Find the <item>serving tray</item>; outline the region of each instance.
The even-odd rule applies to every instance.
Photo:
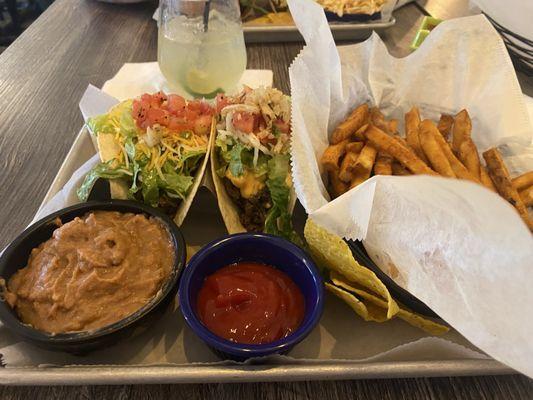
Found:
[[[347,306],[329,297],[320,326],[287,357],[272,357],[262,362],[240,363],[218,361],[186,327],[179,325],[179,311],[170,312],[168,317],[176,319],[175,327],[182,332],[168,332],[168,326],[161,327],[164,321],[154,324],[152,339],[150,333],[139,340],[129,338],[122,348],[107,349],[91,359],[81,357],[60,362],[61,356],[54,353],[41,351],[16,342],[11,346],[4,344],[13,338],[0,336],[1,341],[5,347],[23,346],[20,352],[29,362],[12,364],[8,358],[6,368],[0,368],[0,383],[16,385],[48,385],[178,383],[285,381],[442,376],[511,374],[513,370],[493,360],[484,357],[455,331],[446,339],[456,344],[433,352],[433,347],[442,345],[400,321],[391,321],[386,324],[364,323]],[[199,191],[191,209],[182,226],[183,233],[188,244],[201,244],[226,233],[214,199],[207,189]],[[87,131],[82,128],[44,199],[43,204],[49,201],[65,184],[77,168],[94,155],[95,150]],[[148,357],[140,363],[134,355],[111,359],[124,349],[134,351],[139,344],[140,352],[152,352],[152,348],[169,349],[173,346],[182,348],[177,353],[180,357],[165,357],[165,362]],[[366,347],[391,339],[392,345],[379,350],[380,355],[372,354]],[[295,214],[296,228],[301,230],[306,217],[302,207],[297,207]],[[406,347],[409,341],[420,343],[418,347]],[[336,337],[337,342],[331,340],[331,336]],[[197,350],[186,349],[187,345]]]
[[[304,41],[302,37],[295,25],[270,25],[254,26],[243,24],[243,30],[246,43],[284,42]],[[332,22],[330,24],[331,31],[335,40],[349,40],[354,41],[366,39],[374,30],[379,31],[385,29],[394,25],[396,21],[393,16],[388,20],[372,20],[365,22],[354,22],[350,23]]]

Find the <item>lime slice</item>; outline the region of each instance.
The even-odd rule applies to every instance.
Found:
[[[193,68],[187,72],[185,79],[185,89],[192,94],[197,94],[205,96],[215,93],[219,90],[217,83],[213,82],[210,78],[208,73],[204,71]]]

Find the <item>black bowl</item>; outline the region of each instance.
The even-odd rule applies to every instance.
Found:
[[[97,330],[86,332],[51,334],[41,331],[21,322],[16,313],[5,300],[0,301],[0,319],[8,329],[24,340],[46,349],[80,354],[112,344],[132,334],[135,328],[145,325],[160,315],[175,297],[178,287],[178,281],[186,260],[186,247],[182,234],[171,218],[159,211],[143,204],[131,201],[115,200],[82,203],[60,210],[48,216],[33,224],[23,232],[8,246],[0,257],[0,276],[7,281],[18,270],[26,266],[32,249],[49,239],[57,227],[53,220],[59,217],[63,223],[70,221],[76,217],[80,217],[91,211],[100,210],[126,212],[145,215],[159,218],[167,228],[172,239],[176,254],[176,258],[171,275],[161,289],[161,293],[140,309],[129,316],[117,322]]]
[[[395,300],[396,300],[407,307],[411,310],[423,315],[434,318],[441,318],[424,303],[397,284],[374,263],[368,255],[361,241],[347,241],[348,244],[356,260],[362,265],[372,270],[385,285]]]

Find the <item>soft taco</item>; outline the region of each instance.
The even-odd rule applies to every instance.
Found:
[[[290,98],[277,89],[269,88],[254,89],[246,88],[238,95],[233,97],[217,96],[217,109],[220,114],[211,162],[213,179],[222,216],[229,233],[256,231],[279,235],[294,241],[298,241],[292,227],[292,213],[296,197],[292,185],[290,170],[290,115],[291,111]]]
[[[87,123],[96,140],[101,162],[87,174],[82,185],[78,190],[78,196],[82,201],[86,201],[96,180],[100,178],[108,179],[110,183],[111,197],[118,199],[135,199],[154,207],[158,207],[174,217],[175,222],[180,225],[183,221],[201,181],[206,167],[215,125],[215,109],[203,100],[187,101],[181,96],[159,92],[155,94],[144,94],[137,99],[123,101],[114,107],[106,114],[90,118]]]

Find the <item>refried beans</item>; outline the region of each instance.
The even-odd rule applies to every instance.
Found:
[[[123,213],[111,211],[95,211],[73,220],[57,228],[50,239],[32,250],[27,266],[17,272],[10,278],[4,293],[5,298],[18,314],[21,321],[39,330],[52,333],[92,331],[114,323],[136,312],[156,296],[171,273],[175,258],[175,250],[169,233],[161,221],[156,218],[148,218],[141,214]]]

